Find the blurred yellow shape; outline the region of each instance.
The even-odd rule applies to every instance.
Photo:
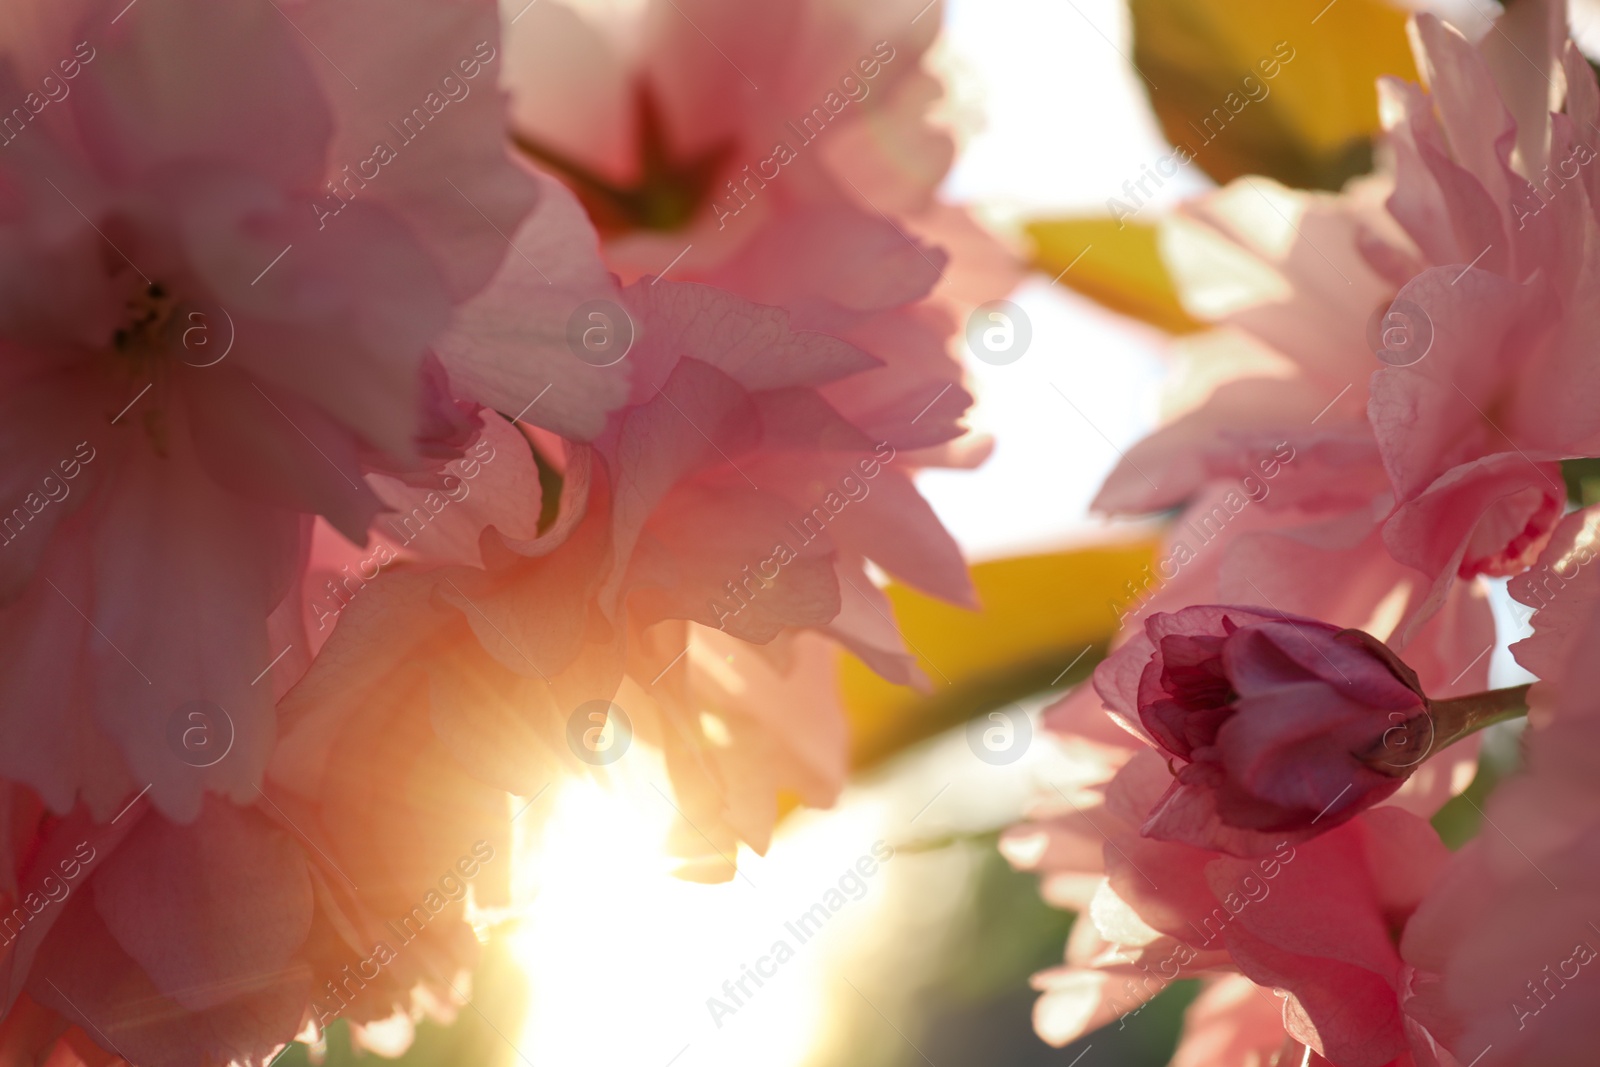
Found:
[[[1169,332],[1179,334],[1198,331],[1203,325],[1189,316],[1181,306],[1172,279],[1159,253],[1156,227],[1131,221],[1121,222],[1114,218],[1089,217],[1040,221],[1029,224],[1026,231],[1034,243],[1034,266],[1114,311],[1136,318]]]
[[[1083,678],[1115,632],[1121,606],[1129,601],[1128,582],[1139,582],[1154,556],[1155,541],[1139,541],[979,563],[971,571],[983,608],[973,613],[894,584],[886,590],[907,643],[934,684],[934,693],[922,693],[886,682],[852,657],[844,660],[840,679],[852,730],[852,759],[857,768],[876,763],[913,743],[1008,702]]]
[[[1371,137],[1379,128],[1375,81],[1381,74],[1417,79],[1405,32],[1406,12],[1380,0],[1130,0],[1134,41],[1133,57],[1165,134],[1175,146],[1187,146],[1202,170],[1221,183],[1246,174],[1262,174],[1300,188],[1339,189],[1348,178],[1371,169]]]

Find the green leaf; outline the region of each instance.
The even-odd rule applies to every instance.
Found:
[[[1263,174],[1293,187],[1338,190],[1350,178],[1372,169],[1372,138],[1379,128],[1375,81],[1381,74],[1417,79],[1405,31],[1405,12],[1383,0],[1167,0],[1130,0],[1134,41],[1133,62],[1143,76],[1155,113],[1170,143],[1189,152],[1206,173],[1222,184],[1246,174]]]
[[[1144,321],[1175,335],[1203,329],[1203,324],[1191,318],[1183,309],[1174,284],[1159,253],[1156,226],[1101,217],[1035,221],[1026,227],[1034,245],[1034,267],[1056,277],[1057,281],[1093,299],[1112,310]]]
[[[1154,555],[1154,542],[1139,542],[975,564],[971,573],[983,608],[973,613],[896,584],[885,590],[909,645],[936,688],[931,694],[888,683],[850,656],[842,660],[841,683],[852,734],[852,759],[857,768],[875,764],[912,744],[981,713],[1029,695],[1082,680],[1109,642],[1119,620],[1114,604],[1126,598],[1125,583],[1138,579]]]
[[[1431,823],[1446,845],[1454,851],[1479,834],[1484,816],[1483,810],[1495,788],[1506,778],[1517,771],[1521,764],[1520,736],[1526,721],[1491,727],[1485,734],[1475,777],[1467,789],[1447,802],[1432,818]]]
[[[1600,459],[1586,458],[1582,459],[1563,461],[1561,465],[1569,502],[1580,507],[1587,507],[1600,500]]]

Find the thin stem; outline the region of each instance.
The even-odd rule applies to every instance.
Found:
[[[1436,748],[1444,747],[1496,723],[1524,716],[1528,713],[1527,697],[1530,685],[1524,685],[1488,691],[1453,699],[1432,702],[1431,710],[1436,736]]]
[[[1401,724],[1390,728],[1361,758],[1372,769],[1399,778],[1405,778],[1430,755],[1493,724],[1527,715],[1528,684],[1478,693],[1447,700],[1430,701],[1427,710]]]

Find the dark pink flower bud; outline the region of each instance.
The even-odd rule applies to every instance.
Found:
[[[1433,746],[1431,707],[1414,674],[1382,642],[1363,632],[1258,609],[1203,605],[1151,616],[1140,635],[1109,657],[1095,671],[1094,684],[1112,713],[1167,754],[1176,779],[1141,827],[1144,836],[1242,855],[1262,854],[1286,841],[1297,842],[1329,830],[1391,795]]]

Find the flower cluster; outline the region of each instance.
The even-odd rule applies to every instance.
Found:
[[[1084,911],[1061,968],[1038,976],[1037,1030],[1059,1044],[1141,1006],[1177,977],[1204,979],[1175,1062],[1510,1067],[1586,1062],[1600,989],[1586,969],[1600,943],[1600,875],[1592,859],[1600,825],[1600,741],[1592,708],[1600,586],[1592,563],[1599,513],[1570,509],[1562,463],[1600,455],[1594,297],[1600,240],[1600,179],[1590,167],[1600,105],[1595,71],[1569,40],[1561,3],[1514,3],[1477,43],[1429,14],[1413,16],[1409,34],[1426,87],[1387,78],[1378,87],[1384,128],[1378,170],[1335,194],[1296,192],[1263,178],[1246,177],[1185,204],[1164,226],[1161,245],[1188,312],[1211,328],[1178,345],[1209,388],[1133,449],[1105,484],[1097,504],[1115,514],[1182,508],[1174,537],[1215,510],[1259,456],[1286,442],[1295,454],[1260,503],[1230,514],[1224,530],[1158,588],[1093,679],[1047,711],[1047,724],[1074,756],[1079,778],[1004,841],[1013,862],[1041,871],[1048,899]],[[1471,780],[1479,728],[1527,713],[1522,768],[1481,807],[1484,832],[1452,854],[1427,820]],[[1493,629],[1486,580],[1509,577],[1509,595],[1533,609],[1533,634],[1511,649],[1537,683],[1485,692]]]
[[[972,600],[963,558],[911,481],[919,468],[972,464],[985,452],[960,421],[971,401],[950,342],[963,309],[1010,287],[1011,259],[963,213],[935,198],[954,144],[929,115],[940,88],[921,63],[939,24],[917,5],[788,0],[753,11],[725,0],[659,0],[621,14],[543,3],[503,17],[492,0],[26,1],[0,28],[0,672],[0,1060],[9,1063],[259,1064],[340,1016],[358,1042],[384,1049],[421,1014],[450,1015],[477,947],[467,908],[506,902],[512,801],[605,762],[589,734],[621,708],[670,773],[684,876],[725,880],[740,846],[766,848],[782,795],[828,804],[848,760],[834,671],[843,650],[899,684],[925,682],[895,625],[881,573],[959,603]],[[774,169],[756,169],[796,132],[811,130]]]

